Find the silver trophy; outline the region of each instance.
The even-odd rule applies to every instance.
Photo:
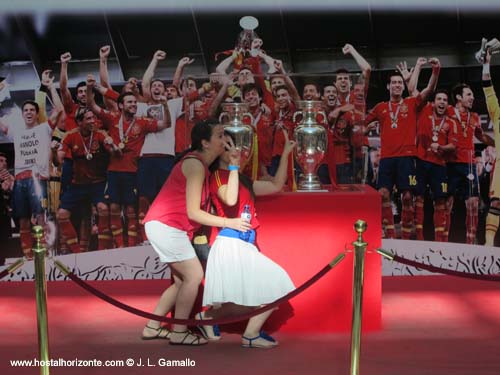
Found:
[[[481,64],[484,64],[486,55],[486,51],[489,49],[490,50],[490,54],[496,54],[500,52],[500,41],[496,38],[493,39],[489,41],[488,42],[486,38],[482,38],[480,50],[476,52],[475,56],[477,61]]]
[[[224,131],[230,134],[237,149],[241,150],[240,166],[243,168],[252,156],[253,148],[253,141],[254,131],[251,125],[253,122],[253,117],[248,111],[248,103],[226,103],[222,105],[223,111],[219,118],[219,122],[224,125]],[[245,117],[248,120],[245,124]]]
[[[300,177],[298,186],[299,190],[320,190],[321,186],[317,174],[317,170],[327,150],[327,132],[324,126],[318,124],[318,115],[322,115],[325,122],[327,117],[323,110],[323,103],[320,101],[311,101],[297,101],[296,104],[300,110],[296,112],[293,117],[294,122],[299,114],[302,115],[302,119],[294,131],[294,138],[296,142],[295,155],[295,159],[300,166],[303,172]]]

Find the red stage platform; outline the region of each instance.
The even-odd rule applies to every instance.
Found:
[[[381,198],[378,192],[368,186],[349,185],[332,192],[306,192],[284,193],[266,197],[259,197],[257,203],[257,213],[261,226],[258,230],[257,240],[260,250],[283,267],[289,274],[297,287],[320,270],[339,254],[347,249],[352,250],[352,243],[357,237],[353,227],[356,220],[363,219],[369,224],[364,236],[369,251],[381,246]],[[346,258],[337,266],[315,284],[290,302],[291,306],[283,306],[272,315],[266,327],[271,330],[278,329],[285,332],[338,332],[350,330],[352,313],[352,294],[353,252],[348,252]],[[379,254],[367,252],[366,256],[364,284],[363,315],[363,330],[381,330],[381,260]]]

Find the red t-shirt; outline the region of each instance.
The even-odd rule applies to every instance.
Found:
[[[381,158],[412,156],[416,156],[416,143],[417,115],[418,107],[422,104],[421,96],[404,98],[399,102],[392,102],[390,107],[388,102],[384,102],[378,103],[366,117],[365,123],[368,124],[378,119],[380,125],[381,153]],[[391,112],[397,126],[393,126],[393,121],[391,118]]]
[[[446,160],[444,156],[438,153],[433,152],[430,148],[431,143],[437,143],[442,146],[446,145],[451,142],[449,140],[450,130],[452,133],[454,121],[446,115],[442,118],[435,118],[433,123],[433,108],[431,103],[428,103],[419,114],[417,137],[417,154],[418,158],[432,163],[444,166],[446,165]],[[437,135],[437,140],[433,140],[435,132]]]
[[[69,158],[73,160],[73,169],[72,184],[90,184],[106,181],[106,173],[108,161],[108,154],[105,148],[104,140],[107,136],[105,132],[99,130],[94,132],[90,135],[85,137],[81,135],[79,129],[75,129],[67,134],[62,143],[62,149],[65,153],[65,158]],[[92,156],[91,160],[86,159],[89,152]]]
[[[481,137],[483,132],[480,123],[480,119],[478,114],[474,112],[459,112],[459,110],[449,105],[448,110],[448,114],[454,121],[453,127],[454,133],[452,138],[452,142],[456,148],[456,152],[454,157],[450,158],[449,162],[468,163],[472,163],[474,156],[474,136]],[[456,117],[458,112],[460,118]]]
[[[352,116],[348,113],[344,113],[340,115],[335,124],[328,133],[328,146],[329,152],[332,152],[336,164],[346,164],[351,162],[351,146],[352,124]]]
[[[271,163],[273,147],[273,141],[272,143],[274,128],[274,120],[272,116],[268,116],[263,113],[257,119],[256,128],[258,143],[258,157],[260,165],[269,166]]]
[[[70,131],[74,129],[78,129],[78,125],[75,119],[76,112],[80,107],[79,105],[73,102],[71,105],[71,108],[67,107],[65,109],[66,111],[65,128],[66,131]]]
[[[227,170],[219,169],[210,177],[210,192],[213,204],[216,208],[218,216],[230,218],[236,218],[240,217],[245,205],[249,205],[250,207],[252,229],[256,229],[259,225],[256,215],[254,201],[249,190],[240,182],[238,190],[238,200],[234,206],[228,206],[220,200],[217,194],[220,186],[227,185],[230,172]]]
[[[192,239],[193,235],[202,225],[197,222],[190,220],[187,215],[186,192],[186,179],[182,171],[183,161],[187,158],[193,157],[199,160],[203,163],[205,170],[205,181],[202,192],[200,208],[205,210],[205,202],[208,202],[209,194],[209,172],[208,168],[201,158],[195,153],[188,153],[182,160],[174,166],[170,175],[157,196],[151,205],[143,221],[145,223],[152,221],[157,221],[174,228],[187,232],[190,239]]]
[[[177,118],[175,125],[175,153],[179,153],[185,150],[191,146],[191,131],[194,124],[193,122],[187,120],[186,116],[184,113],[181,117]]]
[[[121,143],[125,145],[121,155],[114,153],[112,154],[108,168],[109,171],[126,172],[137,172],[137,161],[144,142],[145,137],[147,133],[158,131],[158,124],[157,120],[146,118],[141,118],[135,117],[133,122],[130,123],[123,119],[123,136],[127,138],[127,142],[120,140],[119,123],[121,113],[112,113],[108,111],[101,110],[99,116],[103,123],[103,125],[117,146]],[[132,129],[128,129],[132,124]]]

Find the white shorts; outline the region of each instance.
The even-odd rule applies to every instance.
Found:
[[[196,253],[186,232],[166,225],[158,221],[150,221],[145,224],[145,230],[147,237],[153,248],[159,255],[160,261],[168,263],[178,262],[194,258],[196,257]]]

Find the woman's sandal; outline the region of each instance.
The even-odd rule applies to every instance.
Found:
[[[245,337],[247,336],[242,336],[242,340],[247,340],[247,342],[246,343],[242,342],[242,347],[247,348],[260,348],[267,349],[277,347],[278,343],[275,339],[267,334],[263,331],[260,331],[259,335],[255,337],[251,338]],[[267,345],[263,345],[258,343],[259,342],[254,343],[254,341],[260,339],[261,339],[271,344]]]
[[[216,341],[221,339],[220,331],[218,325],[197,325],[197,327],[200,332],[205,339],[212,341]],[[203,320],[203,316],[201,312],[196,315],[197,320]]]
[[[145,327],[152,330],[156,331],[156,334],[153,336],[144,336],[144,333],[141,337],[142,340],[167,339],[166,340],[170,339],[171,333],[171,331],[166,328],[161,326],[157,328],[151,327],[147,325]]]
[[[169,344],[172,345],[180,345],[193,346],[197,346],[204,345],[208,343],[208,341],[203,342],[201,337],[193,333],[189,330],[185,330],[187,331],[180,331],[182,332],[175,331],[171,331],[171,333],[180,334],[186,334],[180,342],[174,342],[170,340]],[[191,340],[190,342],[188,339],[189,337]]]

